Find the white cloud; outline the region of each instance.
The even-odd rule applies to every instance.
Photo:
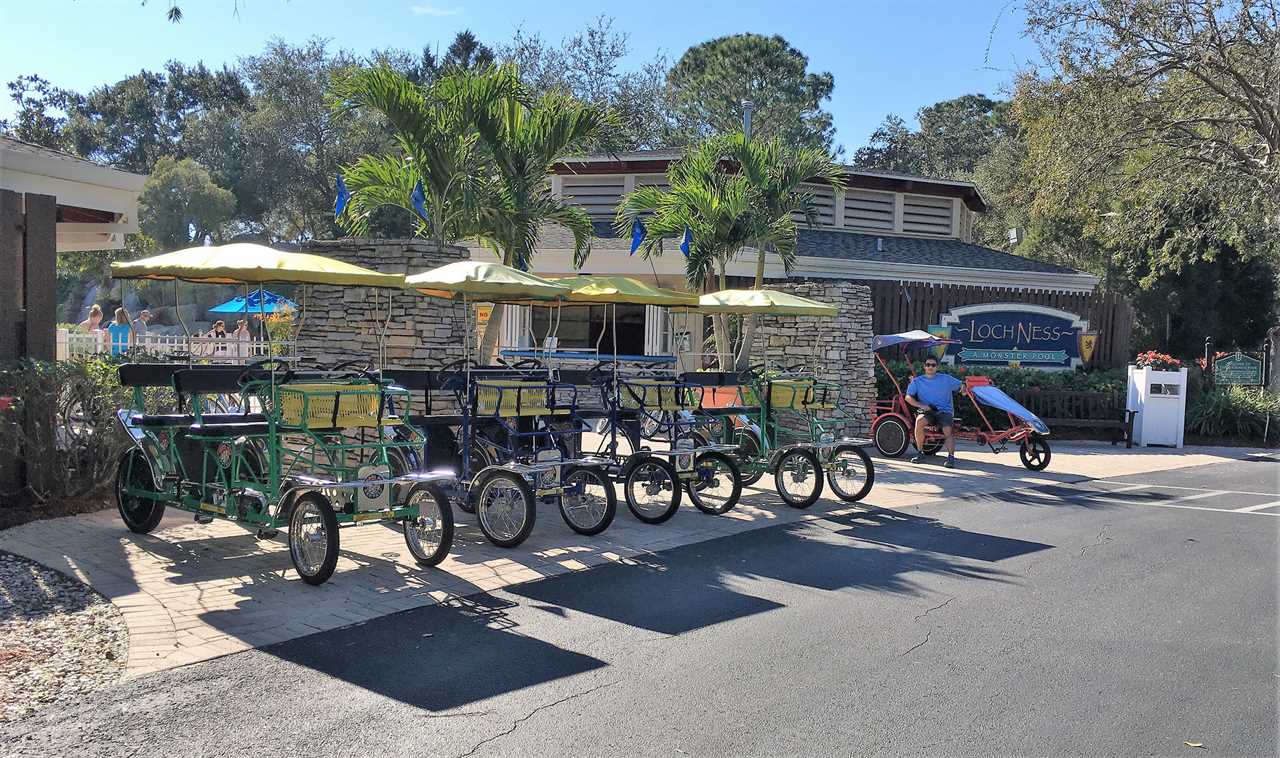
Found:
[[[463,7],[443,8],[430,3],[413,4],[410,8],[411,12],[415,15],[423,15],[437,17],[443,17],[459,15],[463,12]]]

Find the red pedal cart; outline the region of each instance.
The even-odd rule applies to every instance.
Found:
[[[960,391],[973,405],[981,424],[977,427],[962,425],[957,419],[953,432],[956,439],[988,446],[996,453],[1002,452],[1011,444],[1018,445],[1020,461],[1028,470],[1039,471],[1047,467],[1051,458],[1051,448],[1046,438],[1051,432],[1043,421],[994,385],[984,376],[967,376]],[[876,401],[873,406],[872,438],[878,450],[888,457],[900,457],[914,441],[913,434],[915,412],[905,399],[905,387],[890,370],[884,354],[898,347],[911,370],[908,380],[915,378],[914,365],[906,354],[911,350],[925,349],[958,342],[938,337],[922,330],[915,330],[899,334],[875,335],[872,348],[881,368],[894,384],[894,398]],[[945,441],[940,429],[934,425],[927,425],[923,452],[930,454],[937,452]],[[983,407],[1006,413],[1009,424],[1008,428],[996,430]]]

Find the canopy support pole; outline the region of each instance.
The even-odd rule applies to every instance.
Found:
[[[175,316],[183,330],[187,356],[188,366],[194,366],[194,360],[190,332],[182,316],[180,300],[180,280],[175,278],[174,282],[175,292]]]

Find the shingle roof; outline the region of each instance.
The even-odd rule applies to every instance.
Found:
[[[1076,274],[1080,272],[1067,267],[1026,258],[990,248],[953,239],[940,239],[888,236],[831,230],[801,228],[797,231],[797,256],[917,265],[1045,273]],[[595,222],[592,246],[595,250],[628,250],[631,239],[615,237],[608,222]],[[554,225],[544,225],[540,231],[538,246],[544,249],[572,249],[573,236],[564,228]],[[877,250],[877,239],[881,239],[881,249]]]
[[[100,164],[64,151],[49,148],[5,135],[0,134],[0,146],[10,151],[43,156],[76,163],[80,163],[95,166],[104,166]]]
[[[817,257],[892,263],[1033,272],[1075,274],[1075,270],[1054,264],[1042,262],[993,249],[952,239],[935,239],[876,235],[817,229],[800,229],[797,235],[797,255]],[[882,240],[877,251],[877,239]]]

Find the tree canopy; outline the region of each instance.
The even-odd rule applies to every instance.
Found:
[[[745,33],[713,39],[688,49],[667,75],[676,127],[695,139],[718,134],[730,134],[742,128],[745,100],[753,104],[753,136],[764,138],[779,137],[787,144],[833,151],[834,127],[831,114],[822,108],[834,89],[834,78],[829,72],[813,73],[808,71],[809,58],[781,37]]]

